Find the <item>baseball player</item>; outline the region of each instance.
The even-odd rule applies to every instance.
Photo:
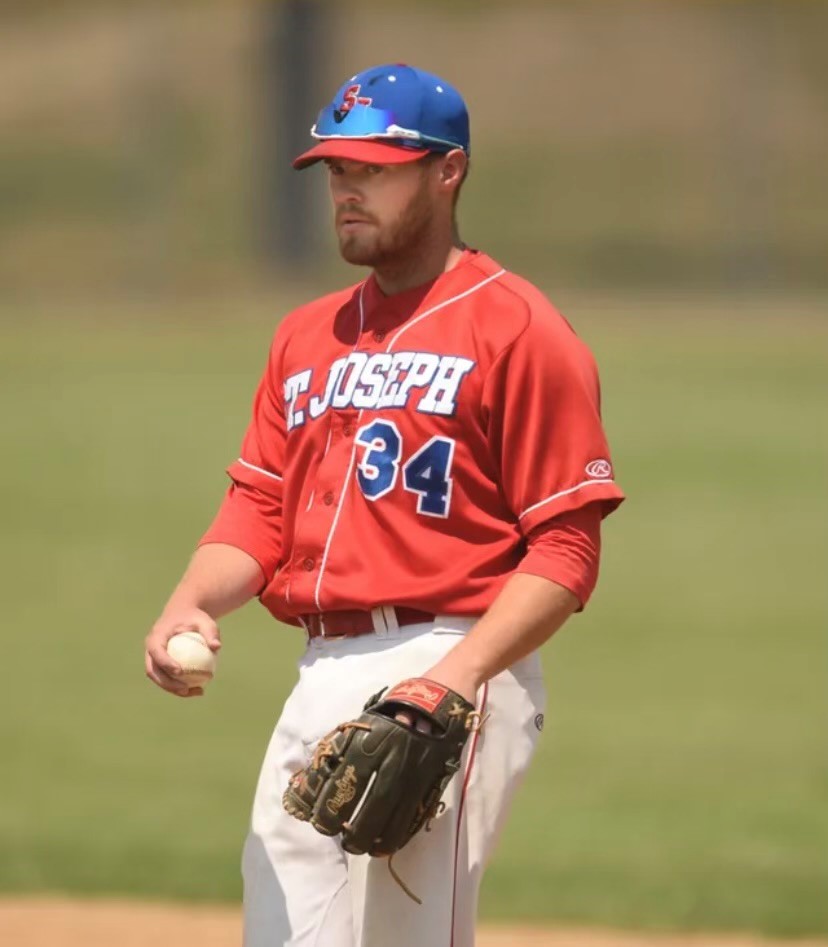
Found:
[[[146,673],[159,687],[185,698],[202,693],[182,683],[164,645],[175,632],[195,628],[218,650],[218,620],[256,596],[278,621],[303,628],[307,641],[296,686],[286,702],[264,758],[243,856],[245,945],[313,947],[468,947],[473,944],[480,881],[541,731],[545,699],[538,649],[590,596],[597,580],[601,520],[621,502],[601,421],[597,371],[588,349],[538,289],[460,240],[454,210],[470,164],[469,120],[463,97],[445,80],[407,65],[382,65],[349,77],[311,129],[315,144],[293,162],[297,170],[321,163],[328,181],[340,254],[371,272],[355,285],[310,302],[285,316],[276,330],[238,459],[228,467],[231,485],[214,521],[146,642]],[[420,904],[396,883],[383,856],[394,852],[394,872]]]

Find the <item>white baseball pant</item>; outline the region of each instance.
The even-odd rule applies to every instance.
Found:
[[[545,704],[545,692],[538,654],[533,654],[491,680],[478,694],[478,709],[491,715],[480,732],[471,735],[464,752],[464,763],[443,797],[446,807],[428,832],[421,831],[394,859],[394,869],[424,904],[417,906],[392,879],[385,859],[344,854],[336,838],[325,837],[283,811],[281,797],[291,774],[308,763],[318,740],[341,722],[359,715],[366,700],[383,686],[422,674],[442,657],[473,624],[475,619],[439,616],[434,622],[389,629],[379,620],[373,633],[351,638],[311,640],[299,663],[299,680],[285,704],[267,750],[256,792],[243,858],[245,947],[473,947],[479,887],[484,869],[494,849],[514,793],[525,774],[536,745]]]

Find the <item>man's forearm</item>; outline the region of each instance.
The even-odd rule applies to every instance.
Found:
[[[224,543],[210,543],[197,549],[185,573],[163,610],[165,614],[188,608],[199,608],[216,619],[241,607],[256,595],[262,587],[265,578],[257,561],[239,548]]]
[[[426,676],[447,685],[472,700],[478,688],[491,678],[538,648],[556,632],[579,606],[579,601],[569,590],[548,579],[528,574],[518,573],[511,576],[489,609],[470,631]]]

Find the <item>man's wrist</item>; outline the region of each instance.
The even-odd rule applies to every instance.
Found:
[[[162,617],[172,617],[188,611],[201,611],[213,618],[208,609],[204,600],[204,596],[198,594],[196,588],[178,587],[170,598],[163,610]]]
[[[464,659],[462,654],[455,655],[456,647],[422,676],[450,688],[460,694],[471,703],[475,703],[477,691],[486,682],[487,678],[481,671],[476,669]]]

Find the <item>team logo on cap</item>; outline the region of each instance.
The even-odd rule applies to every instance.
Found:
[[[356,104],[367,106],[372,104],[372,98],[358,95],[362,85],[356,84],[347,88],[344,94],[342,103],[333,113],[334,119],[337,123],[341,123],[347,116]]]

